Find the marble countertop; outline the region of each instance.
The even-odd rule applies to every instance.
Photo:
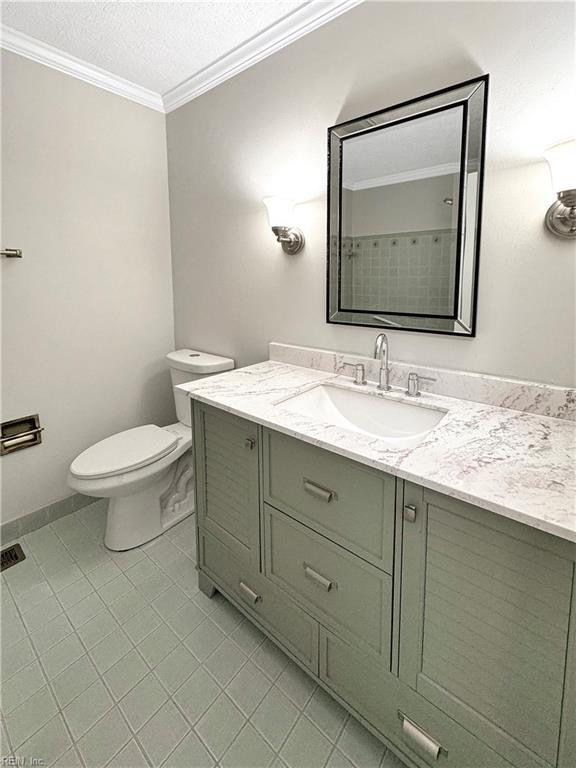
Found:
[[[377,391],[374,383],[370,382],[361,390],[368,396],[389,398],[447,411],[446,415],[415,448],[393,449],[385,440],[331,425],[282,408],[283,400],[323,383],[359,391],[348,377],[279,362],[268,361],[178,386],[195,399],[368,465],[566,539],[576,542],[576,426],[574,422],[443,396],[423,393],[418,400],[406,397],[400,388],[387,393]]]

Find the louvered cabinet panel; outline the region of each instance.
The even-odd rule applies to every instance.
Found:
[[[220,410],[194,402],[194,428],[196,475],[196,496],[199,525],[226,544],[245,563],[258,569],[260,560],[259,547],[259,472],[258,451],[259,431],[257,426],[250,422]]]
[[[416,521],[403,523],[404,534],[400,674],[415,690],[521,768],[534,765],[556,766],[561,728],[570,622],[575,548],[567,542],[439,494],[406,484],[404,502],[417,508]]]

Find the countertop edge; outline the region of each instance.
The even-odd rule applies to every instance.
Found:
[[[542,519],[528,513],[499,504],[471,493],[464,493],[445,484],[436,482],[427,478],[397,467],[391,466],[382,461],[375,462],[362,455],[346,449],[340,449],[337,445],[307,435],[253,414],[246,410],[226,404],[195,391],[187,391],[190,398],[232,414],[307,443],[360,463],[371,468],[386,472],[407,481],[413,482],[424,487],[478,507],[570,542],[576,544],[576,530],[551,521]]]

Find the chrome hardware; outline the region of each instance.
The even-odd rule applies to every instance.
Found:
[[[389,344],[386,334],[382,333],[376,337],[374,352],[374,358],[380,360],[379,381],[377,388],[384,391],[388,391],[392,388],[389,383],[389,376],[390,372],[389,363]]]
[[[406,395],[412,397],[419,397],[421,394],[419,390],[419,385],[420,381],[436,382],[438,380],[433,377],[424,376],[417,374],[419,373],[411,372],[408,375],[408,383],[407,388],[405,392]]]
[[[408,505],[404,505],[403,512],[403,517],[405,521],[411,523],[415,522],[417,514],[417,510],[415,506],[407,504]]]
[[[283,251],[290,255],[296,255],[305,247],[305,238],[303,232],[298,228],[293,227],[275,226],[272,230],[278,242],[281,243]]]
[[[365,368],[364,364],[356,364],[343,362],[339,367],[338,372],[346,368],[354,368],[354,378],[353,383],[356,385],[366,385]]]
[[[253,437],[247,437],[244,444],[245,446],[248,450],[252,450],[255,448],[256,444],[256,439]]]
[[[384,391],[388,391],[392,388],[389,383],[389,346],[386,334],[382,333],[376,337],[374,352],[374,357],[380,361],[379,378],[377,388]]]
[[[0,449],[0,456],[42,443],[42,433],[45,429],[40,426],[39,415],[35,414],[24,418],[3,422],[1,426]]]
[[[0,250],[0,255],[9,258],[22,258],[22,250],[13,248],[8,248]]]
[[[563,191],[557,193],[557,201],[550,206],[545,217],[545,224],[548,230],[555,235],[562,238],[571,239],[576,238],[576,190],[572,189]]]
[[[443,748],[441,744],[434,739],[417,725],[403,714],[399,709],[397,716],[402,722],[402,734],[415,744],[426,755],[434,760],[438,759],[441,753],[448,754],[447,750]]]
[[[307,564],[307,563],[303,563],[304,569],[305,577],[312,581],[322,588],[328,592],[337,587],[336,582],[332,581],[325,577],[320,574]]]
[[[333,491],[320,486],[312,481],[305,478],[303,480],[303,486],[305,491],[319,500],[329,503],[332,501],[337,499],[337,494]]]
[[[251,603],[254,604],[262,600],[261,596],[255,592],[248,586],[244,582],[240,581],[239,584],[239,588],[244,597]]]

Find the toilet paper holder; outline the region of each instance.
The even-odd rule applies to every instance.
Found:
[[[40,426],[40,421],[38,413],[29,416],[4,422],[1,424],[0,447],[0,455],[4,455],[10,453],[42,443],[42,433],[44,428]]]

